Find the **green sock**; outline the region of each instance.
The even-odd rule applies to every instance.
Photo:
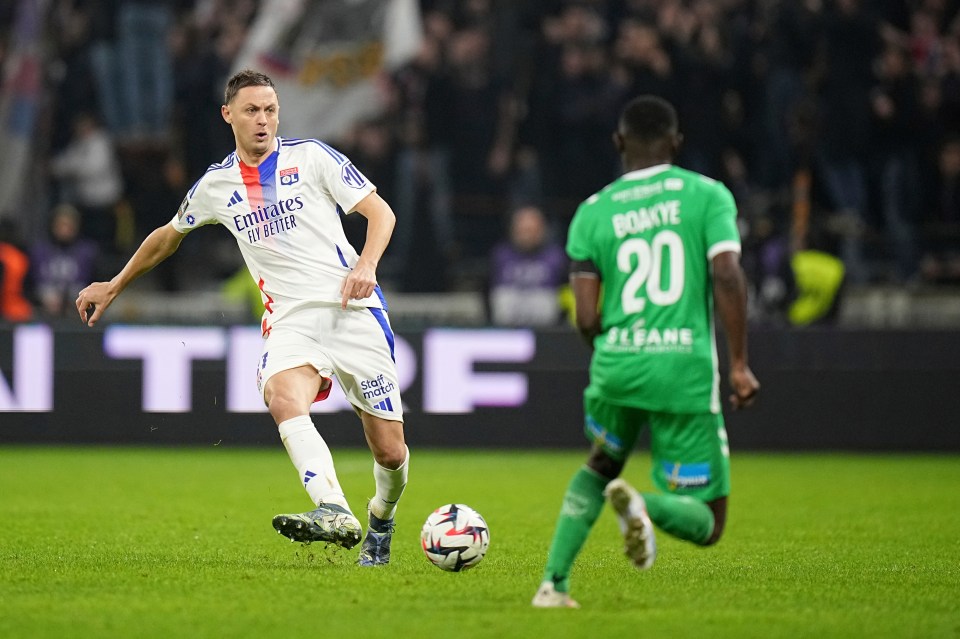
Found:
[[[569,592],[569,577],[575,559],[587,538],[603,507],[605,500],[602,492],[609,480],[602,477],[586,467],[582,467],[573,476],[565,494],[549,552],[543,580],[553,582],[557,591]]]
[[[698,544],[702,544],[707,541],[714,531],[714,515],[710,508],[704,502],[688,496],[653,493],[642,493],[650,518],[656,526],[669,534],[681,539]]]

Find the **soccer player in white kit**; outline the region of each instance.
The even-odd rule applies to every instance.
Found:
[[[276,531],[298,542],[324,541],[351,548],[361,541],[362,527],[350,508],[339,483],[329,449],[310,419],[310,406],[327,397],[334,375],[359,416],[374,459],[375,496],[368,501],[368,525],[357,563],[366,566],[388,564],[396,505],[407,482],[409,453],[404,441],[402,407],[394,358],[394,337],[376,278],[376,269],[396,223],[392,210],[361,173],[344,155],[320,141],[278,138],[279,100],[271,79],[262,73],[245,70],[228,79],[221,114],[233,130],[237,149],[222,162],[211,166],[186,195],[173,221],[152,232],[112,281],[92,283],[80,292],[75,304],[83,322],[93,327],[112,302],[129,284],[175,252],[186,233],[205,224],[221,224],[235,236],[248,269],[261,290],[265,310],[261,326],[265,342],[256,370],[258,386],[298,474],[316,509],[302,514],[278,514],[272,521]],[[357,211],[368,221],[365,246],[359,256],[345,237],[339,216]]]

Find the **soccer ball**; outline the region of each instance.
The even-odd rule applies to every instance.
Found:
[[[479,564],[488,550],[490,538],[488,527],[484,519],[478,512],[466,505],[450,503],[440,507],[428,516],[421,530],[421,544],[426,557],[436,566],[445,571],[457,572],[471,568]]]

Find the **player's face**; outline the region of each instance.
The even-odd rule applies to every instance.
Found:
[[[222,107],[222,116],[232,127],[241,158],[258,159],[273,150],[279,122],[278,118],[279,110],[277,95],[273,88],[266,86],[248,86],[240,89],[230,103]]]

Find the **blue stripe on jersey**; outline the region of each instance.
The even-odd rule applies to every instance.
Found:
[[[343,253],[338,245],[335,245],[337,252],[339,258],[342,265],[347,268],[350,268],[344,257]]]
[[[259,179],[262,191],[263,205],[276,204],[277,200],[276,177],[276,169],[279,155],[279,151],[274,151],[258,165]]]
[[[379,285],[376,285],[374,290],[376,294],[379,298],[383,309],[386,312],[388,312],[388,307],[385,298]]]
[[[342,208],[339,204],[336,204],[336,210],[338,214],[341,218],[345,216],[346,214]]]
[[[330,154],[339,164],[343,164],[347,161],[346,157],[341,154],[333,148],[324,143],[320,141],[317,141],[320,146]]]
[[[323,149],[339,164],[344,164],[347,160],[347,158],[335,149],[321,141],[314,139],[306,139],[282,138],[280,143],[284,146],[295,146],[306,143],[314,143],[318,145]]]
[[[369,309],[381,326],[384,332],[386,340],[389,346],[391,358],[395,363],[395,340],[393,332],[385,315],[383,310],[371,307]]]
[[[215,170],[231,168],[233,166],[236,155],[232,151],[222,162],[211,164],[204,173],[193,185],[188,193],[188,197],[193,197],[198,186],[204,177],[210,172]]]

